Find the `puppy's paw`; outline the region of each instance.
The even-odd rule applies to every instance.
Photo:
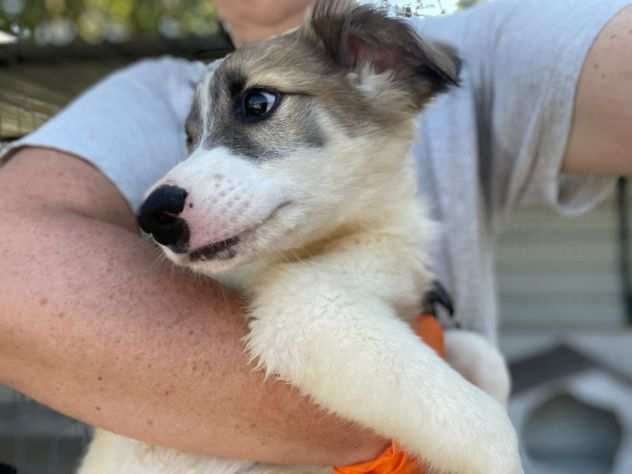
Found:
[[[509,418],[504,411],[499,411],[498,416],[494,419],[482,420],[485,425],[483,434],[477,442],[472,453],[478,461],[473,464],[475,469],[464,471],[470,474],[523,474],[522,463],[520,453],[518,436]]]
[[[490,420],[481,416],[477,421],[478,427],[463,427],[460,433],[456,432],[451,433],[449,439],[441,434],[441,441],[430,448],[427,442],[422,443],[421,449],[415,449],[404,443],[408,451],[419,456],[431,468],[429,472],[461,474],[524,474],[517,436],[509,420]],[[445,430],[451,429],[446,425]]]
[[[489,459],[484,465],[476,471],[476,474],[524,474],[521,458],[518,449],[510,449],[502,448],[499,453],[495,454],[493,458]]]
[[[433,445],[433,450],[426,449],[424,458],[439,472],[446,472],[458,474],[523,474],[517,434],[504,408],[492,397],[468,384],[472,391],[468,396],[470,403],[462,407],[460,413],[453,410],[438,437],[435,432],[435,440],[440,442]]]
[[[488,341],[478,334],[469,331],[459,330],[450,330],[445,333],[446,358],[447,362],[468,381],[493,397],[499,402],[506,406],[510,395],[511,383],[509,372],[503,357],[497,349]]]

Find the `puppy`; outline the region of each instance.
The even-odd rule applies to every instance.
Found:
[[[151,189],[139,215],[139,223],[173,262],[240,290],[249,301],[247,350],[259,368],[296,386],[326,409],[395,440],[438,471],[465,474],[517,474],[522,472],[516,436],[502,404],[464,379],[417,338],[408,323],[419,311],[419,299],[431,284],[427,251],[434,230],[418,197],[410,152],[416,116],[431,99],[457,82],[459,64],[453,50],[418,37],[405,23],[349,1],[318,0],[302,28],[283,36],[241,48],[229,56],[200,83],[187,124],[190,154]],[[203,458],[143,444],[98,430],[81,470],[81,474],[324,473],[331,468],[270,466],[253,463]],[[482,340],[473,337],[452,337],[456,345],[449,353],[469,350],[492,362],[501,374],[488,385],[497,398],[506,398],[508,385],[502,361]]]

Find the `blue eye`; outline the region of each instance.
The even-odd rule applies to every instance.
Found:
[[[251,89],[244,92],[241,97],[241,102],[240,111],[242,116],[246,121],[253,122],[264,120],[272,114],[280,101],[281,96],[278,92],[262,89]]]

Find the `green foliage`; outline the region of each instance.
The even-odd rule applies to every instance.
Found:
[[[9,31],[22,37],[30,37],[41,43],[66,43],[78,38],[90,42],[97,42],[105,40],[117,41],[140,35],[156,35],[161,34],[168,37],[179,37],[189,35],[205,35],[214,32],[217,26],[212,0],[0,0],[0,30]]]
[[[190,35],[207,35],[216,31],[217,25],[213,0],[0,0],[0,31],[8,31],[21,37],[33,39],[39,43],[49,43],[62,44],[78,39],[89,42],[118,41],[137,36],[155,36],[180,37]],[[441,6],[441,2],[417,0],[414,10],[421,14],[427,8]],[[466,8],[485,0],[459,0],[458,4],[459,8]]]
[[[458,8],[463,9],[468,8],[482,2],[482,0],[459,0],[458,4]]]

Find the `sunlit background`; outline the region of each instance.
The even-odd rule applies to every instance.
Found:
[[[0,35],[0,42],[9,38],[6,34],[22,39],[29,39],[41,44],[67,44],[78,39],[90,43],[105,41],[120,42],[138,35],[161,36],[172,38],[190,35],[204,36],[216,32],[215,12],[211,1],[187,0],[0,0],[0,30],[6,35]],[[428,16],[452,13],[458,9],[474,4],[478,0],[375,0],[370,2],[389,9],[394,14],[405,16]]]
[[[77,40],[93,43],[105,41],[120,42],[139,35],[174,37],[190,35],[204,36],[215,32],[217,26],[213,4],[209,1],[190,0],[0,0],[0,30],[10,33],[18,38],[31,40],[41,44],[45,43],[61,45]]]

